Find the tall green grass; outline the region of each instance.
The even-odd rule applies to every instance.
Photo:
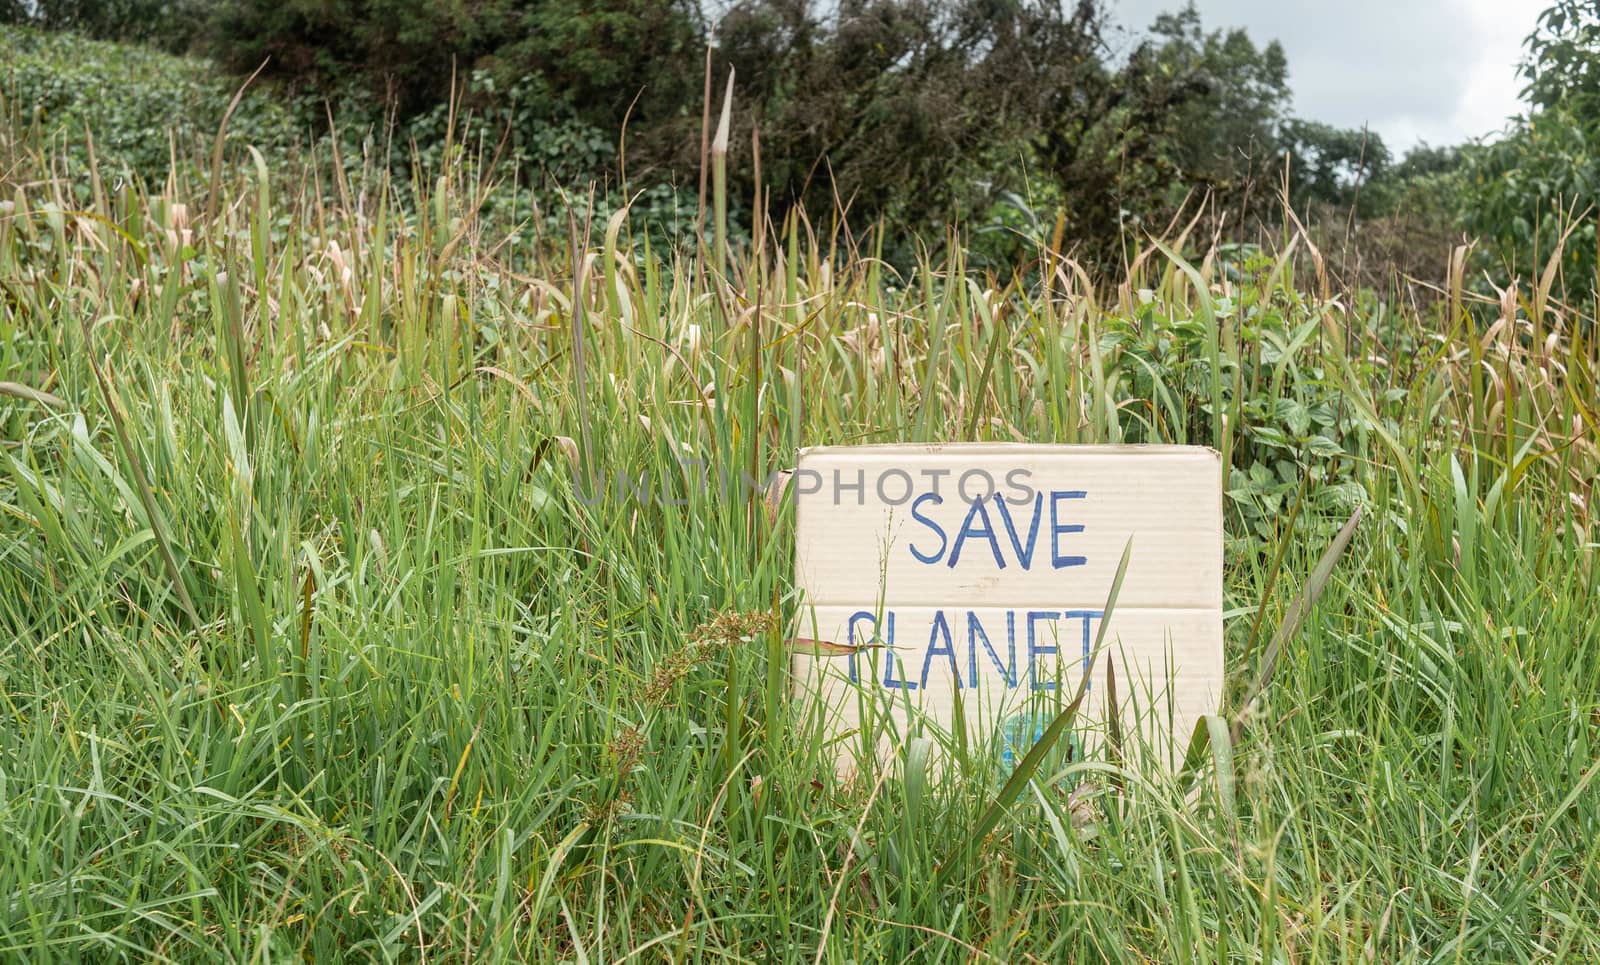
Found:
[[[715,185],[709,253],[654,250],[627,212],[590,224],[579,201],[565,242],[511,248],[477,212],[485,186],[456,167],[402,198],[377,167],[331,181],[229,144],[214,178],[184,166],[155,187],[87,172],[87,205],[37,138],[14,124],[0,134],[0,959],[793,960],[1505,961],[1600,958],[1600,642],[1594,321],[1553,302],[1547,284],[1478,305],[1459,284],[1428,310],[1336,291],[1297,232],[1279,256],[1231,262],[1179,240],[1141,247],[1119,283],[1097,286],[1050,245],[1015,279],[974,274],[958,252],[899,273],[873,255],[888,226],[861,234],[794,221],[759,227],[749,247],[728,239]],[[1220,727],[1186,776],[1108,758],[1010,787],[995,755],[974,747],[953,776],[931,773],[917,741],[897,766],[849,784],[833,777],[830,752],[787,707],[785,631],[793,614],[788,520],[732,481],[785,468],[801,444],[940,439],[1210,443],[1229,454],[1229,714],[1276,668],[1236,735]],[[1315,569],[1339,525],[1358,508],[1365,519],[1337,567]]]

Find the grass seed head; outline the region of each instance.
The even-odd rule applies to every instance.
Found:
[[[647,745],[647,737],[641,728],[630,726],[619,733],[607,746],[607,754],[615,763],[619,774],[625,775],[632,771],[642,755]]]

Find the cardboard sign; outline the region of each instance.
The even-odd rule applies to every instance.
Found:
[[[1219,454],[1201,447],[948,444],[810,448],[802,451],[791,484],[797,511],[796,582],[803,595],[797,636],[823,642],[793,658],[796,694],[830,738],[859,736],[834,743],[845,771],[861,749],[886,754],[906,735],[952,736],[960,713],[969,746],[1002,746],[1007,759],[1026,751],[1009,736],[1021,724],[1026,741],[1072,698],[1087,670],[1090,689],[1080,713],[1087,736],[1107,715],[1104,677],[1107,654],[1116,665],[1119,714],[1125,732],[1140,729],[1166,761],[1179,754],[1199,717],[1216,712],[1222,691],[1222,474]],[[1131,537],[1130,559],[1098,659],[1087,666],[1118,566]]]

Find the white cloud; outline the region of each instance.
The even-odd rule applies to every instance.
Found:
[[[1472,137],[1500,131],[1509,116],[1526,109],[1518,94],[1525,83],[1517,72],[1523,56],[1523,41],[1533,29],[1539,14],[1548,4],[1547,0],[1467,0],[1468,14],[1482,43],[1465,94],[1458,103],[1452,120],[1455,127]]]
[[[1499,131],[1509,115],[1523,110],[1517,96],[1522,84],[1515,71],[1522,55],[1522,44],[1547,0],[1343,0],[1201,0],[1197,5],[1206,28],[1243,26],[1259,45],[1276,38],[1286,49],[1296,112],[1304,117],[1347,127],[1371,126],[1397,154],[1423,141],[1439,146]],[[1127,27],[1144,28],[1160,11],[1180,6],[1182,0],[1113,0],[1113,14]]]

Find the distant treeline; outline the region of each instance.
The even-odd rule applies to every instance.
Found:
[[[730,189],[747,207],[757,196],[775,218],[797,205],[822,222],[842,213],[855,225],[886,221],[908,236],[937,237],[952,220],[984,232],[984,249],[1001,260],[1058,237],[1084,262],[1109,268],[1126,256],[1128,238],[1167,232],[1200,213],[1199,231],[1220,239],[1257,240],[1283,226],[1285,197],[1295,212],[1371,241],[1386,264],[1417,273],[1442,264],[1465,230],[1485,239],[1499,265],[1549,256],[1567,219],[1581,223],[1567,244],[1570,257],[1593,259],[1593,219],[1578,218],[1600,188],[1600,164],[1584,135],[1599,130],[1594,64],[1600,59],[1600,0],[1561,0],[1545,14],[1527,49],[1532,110],[1495,146],[1421,147],[1398,159],[1376,134],[1297,117],[1290,110],[1290,66],[1277,42],[1259,44],[1243,29],[1209,29],[1192,3],[1133,33],[1111,22],[1105,0],[841,0],[749,0],[715,8],[679,0],[0,0],[4,18],[208,54],[232,72],[264,71],[300,89],[408,119],[436,112],[452,98],[505,159],[562,184],[694,185],[701,169],[707,105],[716,114],[730,68],[736,77]]]

